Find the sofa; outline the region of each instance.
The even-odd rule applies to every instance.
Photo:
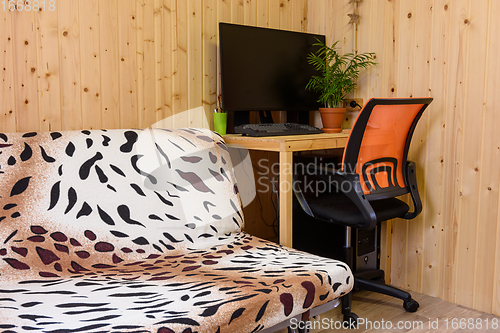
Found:
[[[0,327],[3,332],[217,332],[270,332],[290,323],[291,317],[306,320],[317,309],[338,303],[338,299],[353,288],[353,277],[347,264],[287,248],[243,232],[244,218],[230,155],[222,137],[206,129],[184,129],[94,130],[0,134]]]

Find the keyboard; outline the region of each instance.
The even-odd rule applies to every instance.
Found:
[[[292,123],[265,123],[261,124],[247,124],[235,127],[235,133],[251,136],[257,137],[264,136],[278,136],[290,135],[311,134],[315,134],[324,132],[320,129],[309,125]]]

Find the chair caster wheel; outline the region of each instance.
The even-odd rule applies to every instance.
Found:
[[[404,301],[403,305],[404,309],[408,312],[416,312],[419,307],[419,303],[413,299],[408,300],[410,301]]]
[[[354,313],[350,313],[349,315],[344,315],[343,320],[343,328],[346,329],[356,329],[358,325],[358,321],[359,319],[358,315]]]

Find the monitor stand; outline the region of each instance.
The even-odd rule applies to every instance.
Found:
[[[235,134],[234,129],[235,127],[240,125],[247,124],[250,122],[250,111],[240,111],[236,112],[230,111],[226,113],[228,113],[227,126],[227,131],[225,131],[229,134]]]
[[[286,114],[286,122],[291,123],[305,124],[309,124],[309,112],[308,112],[287,111]],[[272,115],[273,114],[269,111],[259,111],[260,121],[262,123],[274,123]]]
[[[269,111],[259,111],[260,122],[263,123],[274,123],[271,112]]]

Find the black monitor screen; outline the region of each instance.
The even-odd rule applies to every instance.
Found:
[[[224,111],[306,111],[315,110],[321,106],[318,102],[318,93],[304,89],[307,83],[316,72],[312,65],[308,64],[307,57],[311,52],[316,51],[318,47],[312,45],[319,40],[325,43],[325,35],[320,35],[223,23],[219,24],[220,43],[221,81],[222,105]]]

